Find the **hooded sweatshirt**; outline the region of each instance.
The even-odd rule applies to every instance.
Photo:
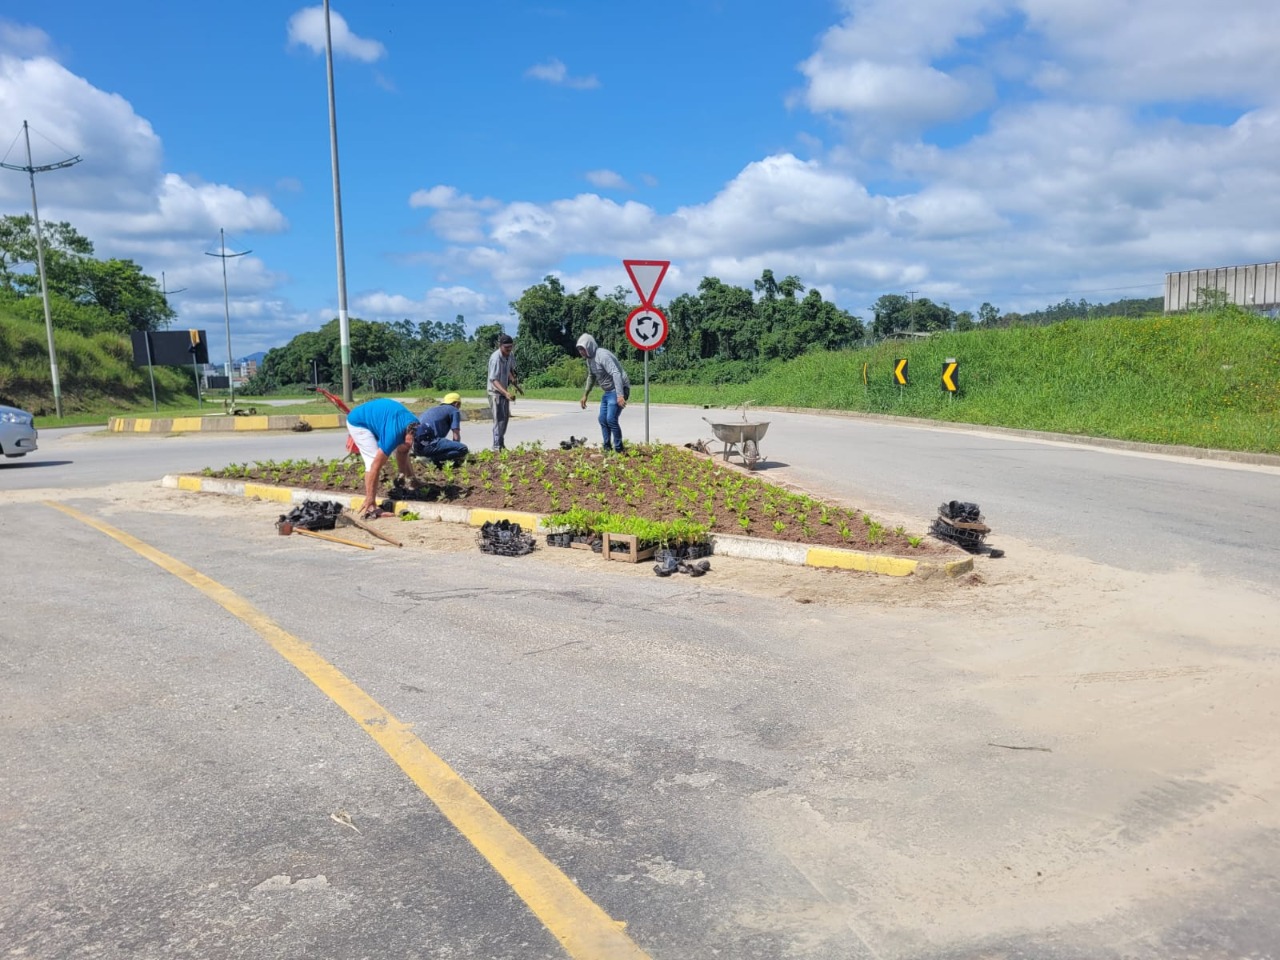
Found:
[[[617,358],[612,352],[599,346],[591,335],[585,333],[577,340],[577,346],[585,350],[588,373],[584,389],[584,396],[589,393],[593,383],[598,383],[603,392],[616,391],[625,399],[629,398],[630,388],[630,381]]]

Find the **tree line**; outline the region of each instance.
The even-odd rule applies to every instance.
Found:
[[[886,293],[874,303],[871,325],[825,299],[792,274],[780,279],[768,268],[749,287],[730,285],[713,276],[702,279],[695,293],[681,294],[662,307],[670,325],[666,343],[649,355],[650,379],[655,382],[704,383],[747,382],[774,364],[814,349],[840,350],[898,334],[1050,323],[1078,317],[1159,311],[1161,300],[1123,300],[1109,305],[1067,300],[1031,314],[1004,313],[985,301],[975,315],[923,297]],[[631,307],[628,290],[620,286],[605,294],[594,284],[570,293],[558,277],[548,276],[509,304],[516,320],[517,364],[527,385],[534,387],[578,387],[585,376],[574,346],[585,332],[619,356],[633,372],[642,357],[625,336],[625,322]],[[474,389],[484,384],[488,357],[504,329],[499,324],[484,325],[468,336],[461,314],[451,323],[372,322],[351,320],[353,382],[370,391],[395,391],[413,388]],[[284,347],[269,352],[248,390],[265,392],[312,381],[337,382],[341,375],[337,320],[316,331],[301,334]]]
[[[649,354],[650,378],[657,382],[716,383],[749,381],[771,366],[814,349],[838,350],[901,333],[1047,323],[1108,313],[1137,315],[1161,310],[1161,298],[1098,304],[1068,299],[1030,314],[1006,313],[984,302],[975,314],[911,295],[885,294],[874,303],[870,325],[805,286],[800,277],[766,270],[747,288],[704,276],[694,292],[678,295],[663,307],[670,327],[665,345]],[[42,222],[46,275],[56,327],[88,335],[164,329],[176,318],[158,284],[130,259],[95,259],[92,243],[67,223]],[[484,324],[468,335],[463,315],[451,321],[350,321],[353,380],[363,391],[390,392],[414,388],[465,389],[484,385],[488,357],[504,327]],[[580,386],[585,374],[573,346],[586,332],[632,367],[643,358],[624,336],[629,293],[623,286],[603,294],[597,285],[570,292],[556,276],[547,276],[509,304],[516,323],[517,365],[530,386]],[[341,380],[341,353],[337,318],[268,352],[246,390],[261,393]],[[20,318],[42,322],[34,223],[29,215],[0,216],[0,303]]]
[[[46,279],[51,309],[58,327],[88,336],[102,332],[126,334],[134,330],[157,330],[167,328],[176,316],[155,279],[143,273],[138,264],[128,259],[98,259],[93,256],[94,246],[68,223],[41,221]],[[33,217],[25,215],[0,215],[0,303],[20,318],[44,321],[37,264],[37,241]]]
[[[779,280],[767,268],[751,289],[729,285],[714,277],[703,278],[696,294],[681,294],[664,307],[670,330],[665,344],[650,355],[651,380],[684,382],[725,382],[749,380],[770,364],[792,358],[810,349],[839,349],[853,346],[865,336],[863,323],[790,275]],[[597,285],[570,293],[556,276],[548,276],[510,304],[516,322],[517,366],[527,384],[534,387],[581,386],[586,373],[574,347],[579,336],[589,334],[633,368],[643,358],[624,335],[629,294],[622,286],[602,295]],[[439,389],[477,388],[485,383],[488,358],[504,328],[499,324],[482,325],[468,337],[463,315],[450,323],[374,322],[350,319],[353,382],[370,391],[392,392],[420,386]],[[341,377],[339,332],[336,318],[317,331],[299,334],[285,346],[268,351],[245,391],[264,392],[307,384],[337,382]]]

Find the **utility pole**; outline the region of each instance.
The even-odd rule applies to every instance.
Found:
[[[334,203],[340,342],[342,374],[342,398],[349,406],[352,402],[350,326],[348,317],[339,166],[332,44],[330,24],[330,0],[323,0],[326,42],[326,62],[332,172]]]
[[[909,307],[908,314],[909,316],[908,329],[914,332],[915,330],[915,318],[914,301],[916,290],[906,291],[909,299]]]
[[[234,401],[233,357],[231,347],[231,341],[229,315],[229,301],[227,281],[226,263],[227,259],[244,256],[253,251],[249,250],[238,253],[226,254],[225,231],[220,228],[220,237],[221,253],[206,253],[206,255],[218,257],[222,260],[222,268],[224,291],[224,313],[226,325],[227,353],[227,368],[230,404],[229,410],[233,415],[235,410]]]
[[[34,174],[70,167],[83,159],[77,155],[57,163],[39,166],[33,164],[28,124],[24,119],[23,131],[26,143],[27,166],[0,163],[1,168],[28,172],[32,195],[33,217],[37,243],[37,261],[46,327],[51,376],[56,415],[60,420],[63,416],[60,384],[46,276],[41,223],[39,216]]]

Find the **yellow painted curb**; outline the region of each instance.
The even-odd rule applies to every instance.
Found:
[[[246,483],[244,489],[244,497],[257,497],[261,499],[284,503],[292,503],[292,492],[290,488],[284,488],[260,484]]]
[[[514,511],[509,511],[479,508],[469,511],[468,521],[471,526],[481,526],[486,522],[497,522],[504,519],[520,524],[522,528],[531,531],[538,527],[540,520],[540,516],[536,514]]]
[[[945,563],[942,568],[947,577],[955,577],[967,573],[972,572],[974,568],[974,559],[971,557],[962,560],[952,561]]]
[[[915,573],[919,562],[915,560],[893,557],[887,557],[829,548],[816,548],[808,548],[805,562],[806,566],[839,568],[899,577],[909,576]]]
[[[168,418],[147,418],[115,417],[109,418],[107,430],[114,433],[202,432],[288,430],[294,423],[304,422],[316,429],[330,429],[344,427],[346,417],[341,414],[272,414],[229,418],[221,415],[212,414],[207,416],[195,416]]]
[[[895,577],[917,576],[924,580],[940,574],[952,578],[971,572],[974,568],[974,559],[969,558],[939,563],[908,558],[874,555],[838,548],[812,547],[805,551],[804,566],[843,569]],[[476,508],[465,511],[468,525],[478,527],[487,522],[496,522],[504,519],[516,523],[529,532],[542,529],[542,515],[520,511]],[[245,482],[242,496],[292,504],[295,491],[291,488]],[[178,489],[203,493],[202,478],[180,475],[176,478]],[[397,516],[404,510],[416,512],[424,505],[418,501],[394,501],[392,513]],[[364,508],[365,498],[361,495],[349,495],[350,510],[358,514]],[[726,551],[727,556],[749,556]]]

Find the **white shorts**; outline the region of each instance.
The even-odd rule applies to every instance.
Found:
[[[356,444],[362,456],[366,472],[370,470],[374,459],[380,451],[376,436],[368,429],[348,423],[347,428],[350,435]]]

